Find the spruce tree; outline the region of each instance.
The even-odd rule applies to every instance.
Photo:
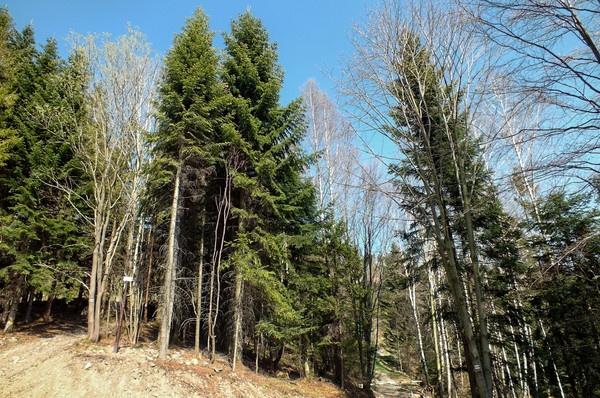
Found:
[[[187,22],[182,32],[176,36],[173,46],[166,57],[164,75],[160,88],[158,111],[159,130],[150,138],[154,145],[153,153],[154,158],[150,176],[151,180],[151,192],[157,194],[158,208],[170,207],[167,243],[167,265],[164,282],[160,337],[160,356],[166,355],[170,337],[178,264],[182,213],[183,193],[187,186],[188,180],[194,178],[205,179],[218,156],[220,149],[218,145],[222,129],[226,128],[227,122],[223,117],[224,101],[226,101],[225,91],[217,78],[218,57],[212,45],[213,34],[209,30],[207,17],[199,8]]]
[[[484,301],[482,272],[479,266],[480,259],[473,219],[476,215],[474,203],[485,187],[486,176],[477,142],[469,128],[468,113],[453,104],[463,104],[464,96],[451,82],[447,83],[443,77],[444,71],[437,67],[428,51],[420,42],[419,36],[411,32],[406,32],[403,55],[395,66],[396,81],[390,82],[398,105],[391,112],[391,117],[395,123],[387,127],[389,135],[400,144],[405,159],[391,166],[390,171],[396,178],[398,193],[402,196],[404,209],[415,218],[435,241],[439,256],[447,276],[450,291],[455,303],[458,320],[461,328],[472,392],[482,397],[492,396],[492,371],[487,323],[487,309]],[[477,316],[473,319],[468,311],[467,294],[463,280],[467,280],[475,293],[475,309]],[[456,242],[460,242],[461,252]]]
[[[301,233],[303,227],[314,215],[314,193],[309,183],[301,177],[308,160],[299,147],[305,130],[301,103],[298,99],[285,106],[279,105],[283,74],[277,62],[276,46],[270,42],[267,32],[260,21],[247,12],[232,23],[231,33],[225,36],[226,54],[223,69],[223,79],[233,97],[232,112],[235,129],[232,133],[230,151],[240,158],[240,165],[234,177],[234,214],[237,218],[236,236],[231,245],[230,265],[233,269],[232,288],[234,292],[231,305],[233,320],[230,348],[234,363],[238,360],[243,338],[242,313],[261,313],[257,329],[279,349],[272,365],[277,366],[286,342],[297,336],[300,318],[287,289],[292,268],[291,257],[294,250],[294,236]],[[255,305],[260,308],[242,308],[243,297],[251,292],[258,298]]]
[[[554,395],[560,394],[556,374],[560,375],[563,389],[568,396],[595,396],[599,393],[600,377],[600,357],[598,349],[600,341],[600,327],[598,315],[600,308],[599,292],[600,258],[600,214],[597,203],[585,195],[568,193],[558,190],[540,198],[535,204],[538,215],[534,214],[533,203],[526,204],[529,217],[525,224],[530,251],[531,261],[527,274],[526,283],[533,288],[526,297],[524,315],[534,331],[536,340],[535,355],[546,375],[543,382]],[[552,367],[557,366],[557,373]]]
[[[11,17],[6,9],[0,7],[0,168],[3,168],[7,161],[11,156],[11,151],[18,142],[17,132],[8,125],[8,119],[17,98],[15,90],[15,56],[13,48],[11,48],[15,33]]]
[[[61,133],[69,130],[67,120],[73,120],[72,110],[82,106],[83,85],[71,77],[81,75],[75,72],[77,66],[63,62],[58,55],[56,42],[50,39],[41,51],[36,51],[32,28],[28,27],[21,33],[14,33],[10,45],[15,56],[14,91],[16,99],[11,112],[5,113],[4,122],[18,133],[18,138],[0,178],[0,185],[5,194],[2,198],[3,209],[1,233],[3,240],[2,248],[6,266],[1,272],[4,279],[12,288],[12,303],[18,303],[21,295],[28,294],[30,303],[38,293],[45,294],[49,299],[57,293],[62,298],[73,299],[81,288],[78,282],[84,271],[81,267],[81,262],[87,248],[80,231],[82,221],[68,203],[64,195],[53,183],[58,179],[64,180],[68,178],[78,185],[77,173],[73,173],[74,156],[68,145],[69,137]],[[14,322],[16,308],[12,307],[10,319]],[[75,107],[64,105],[69,101],[76,101]],[[76,92],[76,98],[69,97]]]

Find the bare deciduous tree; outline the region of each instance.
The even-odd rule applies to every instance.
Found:
[[[74,51],[86,65],[89,83],[85,104],[89,118],[85,120],[57,125],[76,125],[75,131],[54,131],[69,141],[86,177],[90,180],[90,194],[82,193],[74,187],[58,179],[50,182],[66,193],[67,198],[90,227],[93,243],[92,264],[88,289],[88,337],[95,342],[100,338],[100,316],[104,297],[117,255],[123,248],[121,243],[126,229],[130,228],[130,238],[125,249],[129,259],[125,269],[133,270],[136,262],[134,236],[140,218],[138,213],[140,196],[144,186],[143,166],[147,159],[144,135],[152,126],[152,105],[155,83],[158,72],[158,64],[142,33],[130,28],[129,32],[112,42],[108,36],[74,37]],[[80,114],[75,110],[65,113],[71,117]],[[50,119],[55,115],[44,115]]]
[[[537,144],[535,160],[524,169],[524,173],[537,172],[539,181],[552,178],[554,182],[581,181],[589,187],[600,171],[600,163],[597,158],[600,151],[600,52],[598,44],[600,9],[594,0],[559,0],[550,2],[541,0],[460,0],[460,4],[470,19],[471,25],[491,47],[491,51],[502,55],[495,66],[496,74],[502,77],[501,84],[496,85],[496,92],[512,100],[513,112],[523,114],[535,108],[539,116],[536,126],[529,123],[515,126],[512,133],[520,137],[526,136]]]

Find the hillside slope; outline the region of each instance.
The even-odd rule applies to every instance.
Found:
[[[80,327],[55,325],[49,328],[33,329],[8,335],[0,335],[0,397],[93,397],[98,396],[121,397],[239,397],[259,398],[292,397],[336,398],[343,397],[344,393],[328,382],[280,379],[256,374],[244,367],[233,374],[223,359],[211,364],[194,356],[190,350],[173,350],[168,360],[162,361],[157,359],[157,351],[151,343],[137,348],[124,347],[118,354],[113,354],[108,344],[93,345],[86,342],[84,330]]]

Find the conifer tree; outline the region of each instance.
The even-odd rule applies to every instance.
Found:
[[[152,137],[154,161],[151,171],[153,193],[158,195],[158,201],[164,204],[170,202],[165,279],[163,293],[160,338],[160,356],[166,355],[169,343],[178,267],[182,210],[182,193],[185,188],[185,179],[199,175],[202,181],[209,173],[208,171],[218,157],[221,130],[227,128],[227,122],[222,116],[226,98],[223,87],[217,80],[218,57],[212,45],[213,34],[209,30],[207,17],[201,10],[197,10],[187,22],[182,32],[176,36],[173,46],[166,57],[164,75],[160,88],[158,112],[159,125],[157,133]],[[161,196],[160,192],[170,192]]]
[[[390,111],[395,124],[387,127],[389,134],[401,147],[406,158],[398,164],[392,165],[391,171],[397,178],[397,187],[404,201],[403,206],[428,232],[435,240],[439,256],[447,276],[450,291],[454,301],[464,344],[472,391],[480,397],[489,397],[492,393],[492,373],[487,325],[487,312],[483,296],[483,280],[479,266],[479,248],[475,239],[473,203],[483,190],[486,179],[485,170],[477,150],[478,144],[472,135],[467,122],[469,115],[452,107],[463,102],[462,93],[450,83],[445,83],[442,76],[444,72],[435,65],[427,48],[423,47],[418,36],[408,30],[403,37],[403,54],[394,71],[397,80],[391,83],[398,105]],[[468,280],[475,293],[475,309],[477,316],[472,318],[469,313],[464,279]],[[456,239],[461,241],[462,253],[456,245]]]
[[[71,119],[72,107],[65,107],[64,103],[74,91],[82,94],[83,86],[72,79],[75,65],[63,62],[58,56],[56,42],[51,38],[39,53],[35,48],[32,30],[27,27],[23,33],[17,35],[13,42],[18,55],[15,89],[19,96],[8,121],[19,134],[18,144],[13,147],[15,155],[7,164],[5,172],[10,173],[10,179],[5,180],[7,214],[3,218],[1,233],[3,237],[3,249],[10,265],[2,270],[3,277],[13,285],[13,304],[18,303],[21,295],[27,294],[31,303],[35,294],[42,293],[50,299],[57,293],[67,300],[75,297],[81,287],[79,283],[83,273],[80,263],[87,247],[80,232],[81,222],[59,189],[51,184],[51,176],[60,175],[60,179],[73,178],[78,179],[73,170],[74,155],[70,149],[68,137],[57,133],[57,124],[62,124],[60,130],[67,129],[65,121]],[[16,307],[12,307],[10,319],[14,321]],[[79,101],[83,97],[79,96],[74,100]]]
[[[243,339],[242,329],[243,295],[253,289],[261,298],[261,319],[258,325],[260,332],[279,348],[274,360],[275,368],[286,344],[298,328],[299,316],[285,287],[289,282],[294,235],[301,233],[303,223],[309,222],[314,209],[314,195],[311,185],[300,176],[308,160],[298,146],[305,131],[301,101],[296,100],[283,107],[279,104],[283,74],[277,62],[276,46],[270,42],[267,32],[260,21],[247,12],[232,23],[231,33],[225,36],[226,56],[223,68],[223,79],[233,97],[232,112],[235,129],[232,133],[230,150],[240,158],[240,166],[234,177],[234,214],[237,218],[236,236],[231,246],[230,264],[234,274],[232,283],[234,294],[232,300],[233,327],[230,349],[234,365],[237,360]]]
[[[11,17],[6,9],[0,7],[0,167],[4,166],[6,162],[11,156],[12,148],[19,142],[16,133],[7,123],[9,115],[17,98],[15,91],[15,55],[13,49],[11,48],[15,33]]]

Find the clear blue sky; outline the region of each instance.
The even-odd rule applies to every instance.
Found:
[[[170,46],[174,35],[180,31],[185,21],[197,7],[202,7],[209,16],[212,29],[217,33],[216,46],[222,46],[221,33],[229,30],[230,21],[248,8],[263,21],[273,41],[278,42],[280,61],[285,71],[285,82],[281,101],[286,102],[299,95],[301,87],[308,78],[315,78],[321,87],[334,97],[332,77],[336,75],[339,66],[351,53],[350,35],[354,23],[362,21],[370,5],[368,0],[206,0],[202,1],[158,0],[0,0],[0,5],[6,5],[19,29],[32,22],[39,44],[49,37],[57,38],[63,56],[68,50],[66,39],[70,32],[86,33],[107,32],[117,35],[125,31],[129,22],[146,34],[154,49],[163,55]]]

